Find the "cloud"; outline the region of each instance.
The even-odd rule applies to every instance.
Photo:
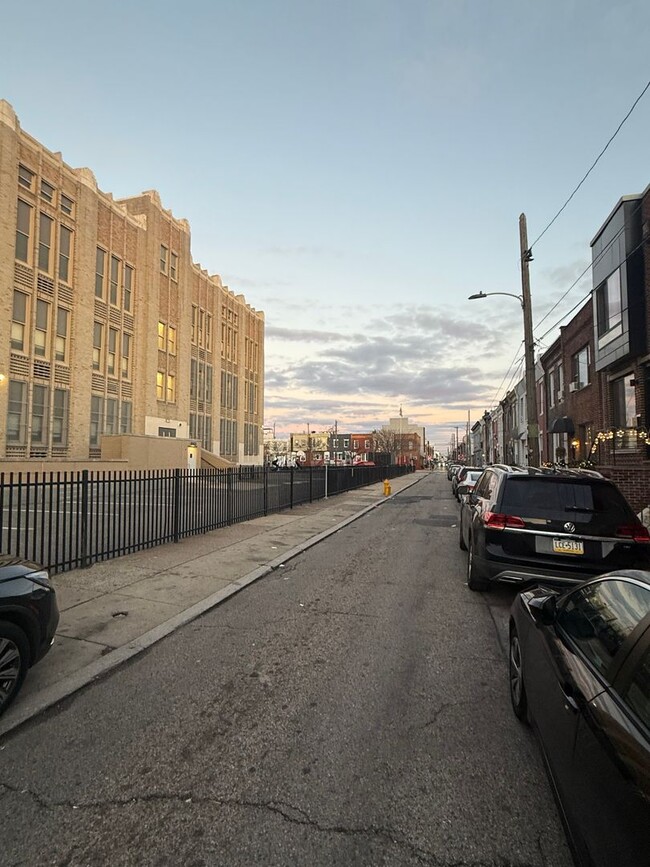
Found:
[[[514,352],[523,332],[521,313],[513,304],[512,326],[497,309],[479,320],[440,311],[430,305],[423,305],[409,311],[375,312],[364,324],[364,330],[360,333],[358,317],[351,318],[351,331],[267,327],[265,401],[266,417],[281,424],[285,431],[300,430],[308,420],[313,429],[330,427],[336,420],[348,430],[362,431],[382,426],[404,406],[404,414],[417,415],[427,427],[439,419],[448,418],[466,420],[468,409],[476,416],[494,405],[495,389],[504,376],[503,357],[504,344],[512,343]],[[440,421],[441,428],[449,428],[448,423]]]
[[[573,282],[577,280],[584,271],[589,268],[592,260],[582,257],[569,264],[550,269],[544,269],[542,272],[543,277],[554,287],[566,291]],[[588,269],[583,279],[590,280]]]
[[[223,284],[231,287],[248,288],[260,288],[284,286],[287,287],[291,285],[289,281],[269,280],[261,280],[230,274],[221,274]]]
[[[274,326],[266,326],[265,333],[267,339],[276,339],[291,342],[309,342],[307,343],[320,342],[327,343],[331,341],[347,340],[351,339],[349,335],[336,332],[312,330],[304,330]]]
[[[320,257],[325,256],[338,259],[343,258],[344,254],[343,251],[316,245],[289,245],[287,246],[275,246],[261,249],[261,253],[269,255],[273,255],[291,257],[313,256]]]

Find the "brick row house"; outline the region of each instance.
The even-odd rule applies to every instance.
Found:
[[[560,332],[559,336],[536,361],[536,374],[541,463],[593,467],[617,482],[637,511],[650,505],[650,453],[647,445],[650,416],[650,186],[641,194],[622,197],[592,240],[592,295]],[[512,461],[525,464],[525,384],[523,380],[492,410],[485,413],[473,430],[475,453],[482,452],[485,462]]]

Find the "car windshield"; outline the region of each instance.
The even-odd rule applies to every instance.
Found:
[[[594,481],[585,482],[542,478],[534,479],[523,476],[519,478],[510,478],[506,484],[500,511],[508,514],[517,515],[525,519],[545,519],[555,521],[570,521],[578,525],[587,525],[591,532],[614,531],[617,526],[633,521],[633,512],[617,489],[607,484]]]

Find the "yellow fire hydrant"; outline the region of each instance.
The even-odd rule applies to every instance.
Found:
[[[384,496],[390,496],[391,494],[391,487],[389,479],[385,479],[383,483],[383,490]]]

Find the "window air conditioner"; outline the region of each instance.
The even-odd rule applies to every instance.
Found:
[[[579,387],[579,383],[576,381],[569,383],[569,392],[573,392],[577,391]]]
[[[563,388],[558,390],[557,395],[557,401],[561,403],[564,399],[564,390]]]

